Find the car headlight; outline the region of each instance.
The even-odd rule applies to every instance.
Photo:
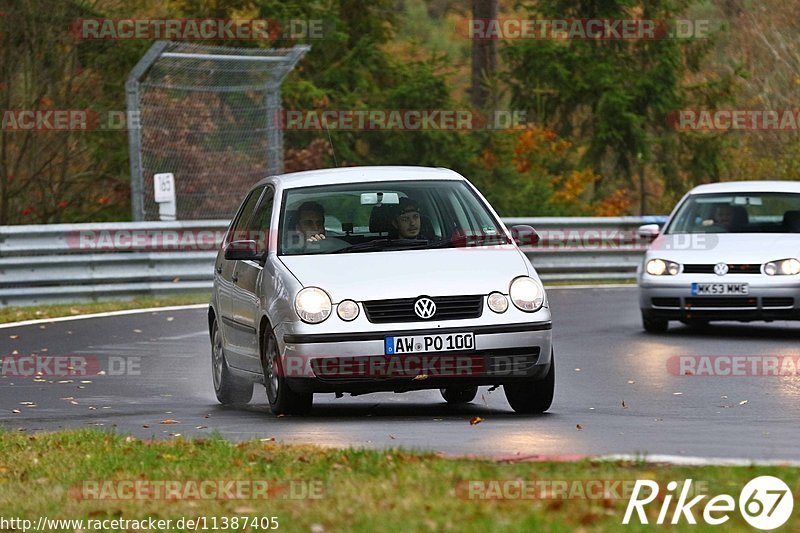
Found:
[[[800,259],[792,258],[771,262],[764,264],[764,273],[770,276],[781,275],[795,275],[800,274]]]
[[[648,274],[656,276],[668,275],[673,276],[677,275],[680,270],[680,264],[660,259],[650,259],[645,266],[645,270]]]
[[[324,290],[314,287],[309,287],[301,290],[295,298],[295,310],[301,320],[313,324],[322,322],[330,316],[332,307],[332,303],[330,297]]]
[[[543,306],[545,298],[545,293],[543,287],[536,281],[529,277],[520,277],[513,280],[510,287],[509,295],[514,305],[521,310],[527,312],[533,312],[537,311]]]
[[[506,296],[499,292],[494,292],[488,295],[487,301],[489,308],[493,311],[497,313],[504,313],[508,308],[508,300]]]
[[[355,319],[359,313],[359,306],[355,301],[351,300],[344,300],[338,304],[337,309],[337,313],[340,318],[345,321],[351,321]]]

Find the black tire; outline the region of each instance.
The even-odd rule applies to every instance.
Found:
[[[478,390],[478,386],[470,387],[465,388],[461,387],[452,387],[440,389],[440,392],[445,401],[449,404],[464,404],[472,402],[476,397]]]
[[[663,333],[667,331],[669,326],[669,321],[665,319],[652,318],[642,314],[642,321],[644,329],[649,333]]]
[[[222,405],[246,404],[252,399],[253,391],[253,383],[231,373],[224,352],[221,333],[215,317],[211,327],[212,357],[212,378],[217,399]]]
[[[271,412],[276,415],[302,415],[310,413],[313,403],[313,393],[299,393],[292,390],[286,382],[278,352],[277,340],[271,331],[266,331],[261,356],[264,380],[266,390]]]
[[[551,407],[554,395],[555,385],[555,365],[554,354],[551,350],[551,362],[549,371],[544,378],[534,381],[518,383],[507,383],[502,385],[508,402],[514,411],[521,414],[536,414],[545,412]]]

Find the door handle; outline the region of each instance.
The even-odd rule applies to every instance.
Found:
[[[236,272],[234,272],[232,276],[232,281],[234,282],[238,282],[238,273]]]

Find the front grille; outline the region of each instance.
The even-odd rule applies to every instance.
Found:
[[[414,304],[418,298],[367,301],[363,303],[367,319],[373,323],[387,323],[424,321],[414,313]],[[467,296],[452,296],[430,297],[436,305],[436,313],[432,318],[428,319],[433,321],[477,318],[481,316],[483,308],[483,295],[469,295]]]
[[[788,297],[768,297],[762,299],[762,303],[763,307],[794,307],[794,298]]]
[[[728,274],[761,274],[761,264],[728,264],[729,269]],[[715,264],[685,264],[683,267],[683,273],[688,274],[715,274],[714,270]]]
[[[652,305],[658,307],[667,307],[680,308],[680,298],[668,298],[662,297],[660,298],[652,298]]]
[[[695,297],[695,298],[685,298],[685,305],[687,309],[694,308],[757,308],[757,298],[753,297]]]

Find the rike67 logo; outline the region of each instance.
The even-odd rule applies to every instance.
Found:
[[[749,525],[759,530],[773,530],[786,523],[793,511],[793,494],[785,482],[773,476],[760,476],[748,482],[739,494],[738,503],[738,510]],[[680,489],[677,481],[669,482],[655,523],[661,525],[668,523],[675,525],[685,519],[688,524],[698,524],[694,512],[701,513],[702,520],[707,524],[716,526],[726,523],[737,507],[737,503],[733,496],[723,494],[712,497],[703,506],[698,504],[708,495],[700,495],[688,500],[692,487],[692,479],[686,479]],[[622,523],[629,524],[635,510],[639,523],[649,524],[645,508],[659,497],[659,486],[655,481],[645,480],[637,480],[630,498]],[[676,495],[677,501],[670,517],[672,502]]]

